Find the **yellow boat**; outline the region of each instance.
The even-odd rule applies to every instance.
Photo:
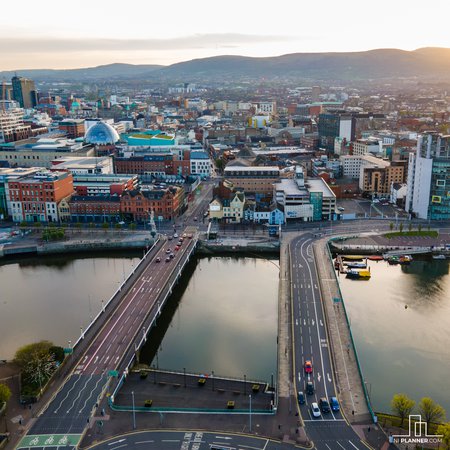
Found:
[[[346,275],[348,278],[359,279],[369,279],[371,276],[370,270],[361,270],[351,269],[347,271]]]
[[[362,260],[366,257],[359,255],[344,255],[343,254],[342,259],[349,260],[357,261],[360,260]]]

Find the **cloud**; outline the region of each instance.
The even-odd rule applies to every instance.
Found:
[[[216,34],[198,34],[180,37],[161,39],[143,39],[83,38],[79,39],[75,38],[40,37],[32,38],[27,37],[15,38],[4,36],[0,38],[0,51],[3,55],[7,54],[28,53],[34,52],[45,53],[74,52],[117,51],[157,51],[214,48],[235,48],[240,46],[273,42],[286,42],[298,39],[291,36],[259,35],[251,35],[235,33],[218,33]]]

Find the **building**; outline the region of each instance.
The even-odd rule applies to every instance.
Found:
[[[103,174],[113,174],[113,162],[111,157],[64,157],[53,161],[52,162],[51,170],[68,171],[74,175]]]
[[[235,188],[241,189],[246,193],[268,194],[271,196],[273,193],[273,185],[280,179],[280,169],[276,166],[226,166],[224,170],[224,178],[232,183]]]
[[[301,166],[296,166],[294,179],[281,179],[274,187],[275,194],[274,195],[277,206],[284,214],[285,220],[299,219],[304,221],[321,220],[334,220],[336,208],[336,197],[325,181],[321,178],[311,178],[305,181],[303,170]]]
[[[72,174],[65,172],[53,172],[46,170],[42,170],[25,177],[13,180],[8,180],[8,210],[14,222],[19,222],[23,221],[32,222],[59,222],[58,207],[61,200],[73,193],[73,179]]]
[[[139,183],[137,175],[96,174],[85,174],[83,175],[74,175],[73,179],[74,189],[77,195],[81,196],[122,195],[125,190],[135,190],[139,188]]]
[[[30,125],[24,123],[23,116],[24,118],[24,111],[20,108],[10,108],[0,112],[0,143],[7,143],[29,138],[32,133]]]
[[[19,103],[22,108],[29,109],[37,107],[37,93],[34,81],[22,77],[14,76],[12,79],[12,83],[13,99]]]
[[[360,156],[368,154],[378,155],[382,155],[383,151],[382,140],[370,139],[358,139],[351,144],[352,154],[356,156]]]
[[[8,184],[9,181],[17,180],[21,178],[30,177],[41,169],[37,167],[32,168],[0,168],[0,213],[5,217],[10,216],[8,208],[9,201]]]
[[[59,124],[58,128],[62,131],[65,132],[68,138],[73,139],[85,136],[85,128],[83,119],[66,119],[58,123]]]
[[[211,170],[212,166],[210,159],[207,153],[204,151],[195,150],[190,152],[189,156],[190,166],[190,175],[196,175],[202,178],[209,178],[211,174]]]
[[[94,150],[93,145],[85,144],[81,141],[70,140],[57,137],[50,137],[40,136],[40,137],[23,140],[7,144],[0,144],[0,161],[7,161],[11,167],[38,167],[51,168],[53,160],[64,158],[68,156],[85,157],[94,155]]]
[[[428,132],[418,138],[416,154],[410,154],[408,168],[407,191],[405,206],[405,210],[419,218],[434,220],[450,220],[450,135],[445,135],[434,132]]]
[[[87,196],[73,195],[68,203],[70,212],[71,221],[85,223],[89,222],[98,223],[114,222],[118,223],[121,219],[121,196],[117,195],[99,195]]]
[[[351,178],[360,180],[362,176],[362,170],[367,167],[386,167],[390,165],[389,161],[367,154],[365,155],[341,155],[340,160],[342,164],[342,173],[343,177]]]
[[[335,138],[339,137],[348,141],[353,141],[355,138],[355,120],[352,116],[342,111],[340,112],[330,112],[319,114],[318,133],[319,131],[320,146],[330,151],[334,151],[334,146]]]
[[[171,220],[180,215],[182,209],[184,198],[184,189],[178,186],[172,186],[165,188],[157,188],[143,187],[139,190],[124,191],[121,197],[121,211],[124,218],[136,222],[148,222],[150,216],[150,212],[153,211],[156,220]]]
[[[362,176],[360,179],[360,190],[365,194],[367,194],[373,197],[384,196],[390,195],[391,191],[391,187],[393,183],[400,184],[404,183],[405,180],[406,166],[407,161],[393,161],[384,167],[364,167],[362,170]]]

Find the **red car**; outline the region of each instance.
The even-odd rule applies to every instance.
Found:
[[[177,245],[175,248],[175,251],[178,251],[180,248],[181,247]]]
[[[311,361],[307,360],[308,361],[305,361],[304,367],[305,373],[312,373],[313,369]]]

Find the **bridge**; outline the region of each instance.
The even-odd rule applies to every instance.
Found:
[[[137,267],[104,307],[86,331],[81,330],[81,336],[75,344],[71,355],[67,357],[65,372],[60,374],[64,379],[59,380],[61,384],[59,389],[47,403],[17,448],[51,449],[61,447],[75,449],[90,423],[100,401],[107,391],[116,392],[122,383],[140,348],[145,343],[148,332],[155,323],[165,303],[195,250],[198,241],[197,228],[189,227],[184,230],[185,238],[179,250],[175,250],[176,242],[160,238],[144,256]],[[114,402],[114,393],[109,400]]]

